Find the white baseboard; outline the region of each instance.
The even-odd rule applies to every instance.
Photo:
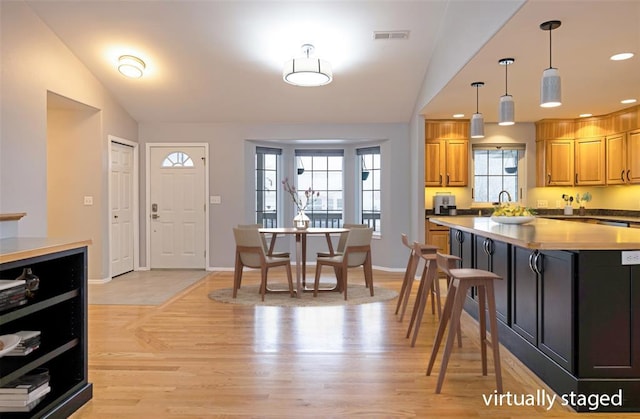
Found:
[[[88,279],[88,284],[104,284],[109,282],[113,279],[110,277],[106,277],[108,278],[96,279]]]

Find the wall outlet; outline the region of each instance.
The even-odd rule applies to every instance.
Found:
[[[85,206],[89,206],[93,205],[93,197],[91,196],[84,196],[84,201],[83,201]]]
[[[640,250],[635,250],[637,251],[622,251],[621,253],[622,265],[640,265]]]
[[[548,206],[548,200],[537,200],[537,208],[547,208]]]
[[[562,208],[562,200],[556,200],[556,208]]]

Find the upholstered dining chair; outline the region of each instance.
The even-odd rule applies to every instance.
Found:
[[[319,257],[327,257],[343,254],[345,248],[348,232],[340,233],[339,239],[335,250],[333,255],[328,252],[318,252],[317,255]],[[358,224],[344,223],[342,227],[346,229],[361,228],[368,228],[368,224]]]
[[[246,228],[233,228],[236,245],[236,250],[233,293],[233,298],[237,297],[237,291],[240,287],[244,267],[260,269],[261,273],[261,278],[260,291],[263,302],[267,288],[267,280],[268,270],[273,267],[284,266],[286,271],[290,296],[294,297],[292,274],[290,261],[290,257],[276,257],[266,255],[258,229]]]
[[[290,256],[289,252],[269,252],[270,247],[268,243],[264,234],[260,234],[265,254],[265,255],[269,256],[278,257],[288,257]],[[238,224],[236,228],[247,229],[259,229],[263,227],[261,224]]]
[[[343,254],[339,254],[334,256],[317,257],[316,262],[316,268],[314,286],[314,297],[316,297],[318,292],[321,272],[322,267],[326,265],[333,267],[336,274],[338,289],[342,291],[344,295],[344,299],[347,300],[348,276],[348,269],[355,267],[362,266],[364,271],[365,284],[370,290],[370,295],[374,296],[373,280],[371,258],[371,249],[370,245],[373,232],[373,228],[354,228],[349,230],[345,245]]]

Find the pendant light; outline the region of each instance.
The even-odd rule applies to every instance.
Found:
[[[513,58],[504,58],[499,60],[499,64],[505,66],[505,94],[500,98],[499,107],[499,121],[498,125],[505,126],[512,125],[515,123],[514,114],[514,107],[515,109],[514,101],[512,96],[508,94],[507,81],[508,80],[507,73],[507,68],[509,65],[514,63],[515,59]]]
[[[484,138],[484,122],[483,115],[478,111],[479,95],[479,87],[484,86],[484,82],[474,82],[470,85],[476,88],[476,113],[474,113],[471,119],[471,126],[470,128],[471,138]]]
[[[543,107],[556,107],[561,105],[561,80],[558,69],[552,67],[551,60],[551,32],[561,26],[561,21],[557,20],[544,22],[540,25],[540,29],[547,31],[549,31],[549,67],[543,73],[541,83],[540,106]]]

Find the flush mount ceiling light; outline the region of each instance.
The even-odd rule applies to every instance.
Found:
[[[504,126],[512,125],[515,123],[514,114],[514,101],[512,96],[508,94],[507,83],[507,67],[515,62],[515,58],[504,58],[499,60],[499,64],[505,66],[505,94],[500,98],[499,107],[499,125]]]
[[[310,87],[326,85],[332,81],[332,73],[331,66],[327,61],[316,58],[311,58],[310,56],[314,49],[314,46],[310,44],[305,44],[301,46],[305,57],[295,58],[285,63],[283,74],[283,80],[291,85]]]
[[[471,133],[471,138],[484,138],[484,124],[483,115],[478,111],[479,95],[479,87],[484,86],[484,82],[474,82],[470,85],[476,88],[476,113],[473,114],[471,120],[471,125],[470,129]]]
[[[549,31],[549,67],[543,73],[541,83],[540,106],[543,107],[556,107],[561,105],[561,80],[558,69],[552,67],[551,60],[552,45],[551,42],[551,32],[561,26],[561,21],[557,20],[544,22],[540,25],[540,29],[547,31]]]
[[[622,105],[623,104],[628,104],[635,103],[638,101],[635,99],[623,99],[625,100],[621,100]]]
[[[144,61],[134,56],[128,55],[121,55],[119,59],[118,71],[125,76],[131,78],[138,78],[142,77],[144,69],[146,68]]]
[[[610,60],[617,61],[626,60],[631,58],[635,55],[633,53],[627,52],[626,53],[622,53],[616,54],[610,57]]]

